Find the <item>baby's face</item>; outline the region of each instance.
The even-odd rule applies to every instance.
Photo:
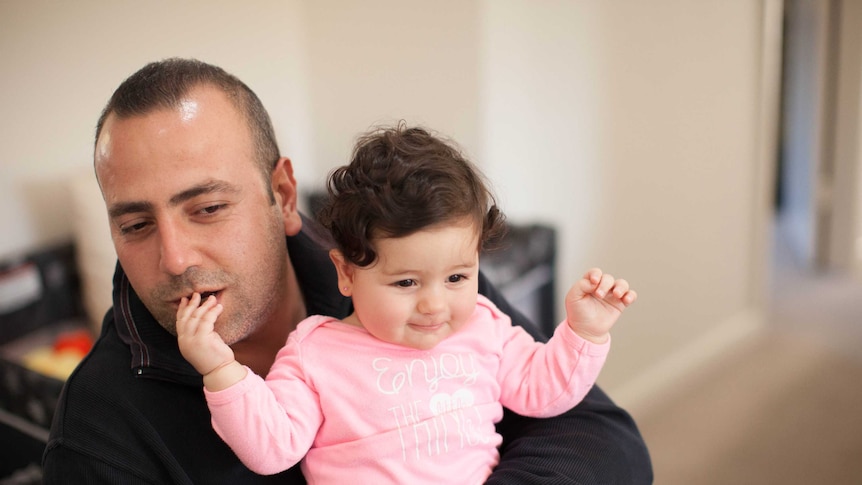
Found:
[[[458,223],[435,226],[404,237],[379,239],[374,242],[378,258],[371,266],[354,269],[352,292],[355,312],[349,320],[362,326],[376,338],[391,343],[417,349],[430,349],[463,326],[472,314],[477,303],[479,266],[477,229],[469,220]]]

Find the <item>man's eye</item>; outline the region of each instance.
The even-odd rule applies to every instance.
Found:
[[[142,231],[148,226],[148,222],[140,222],[121,225],[119,229],[122,235],[131,235]]]
[[[401,280],[395,283],[395,286],[403,288],[406,288],[411,287],[415,285],[415,281],[411,279],[407,279],[405,280]]]
[[[217,212],[225,207],[225,204],[213,204],[215,205],[210,205],[203,208],[198,211],[200,214],[205,215],[209,215],[213,214]]]

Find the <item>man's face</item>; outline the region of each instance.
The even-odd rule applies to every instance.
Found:
[[[124,119],[108,116],[96,145],[95,166],[107,208],[113,241],[120,262],[135,291],[162,326],[174,334],[178,300],[195,292],[214,293],[225,310],[216,323],[216,330],[229,345],[241,340],[283,309],[288,265],[284,236],[298,232],[301,224],[295,205],[295,185],[289,160],[283,159],[274,173],[276,201],[273,205],[261,173],[255,163],[252,139],[247,123],[219,90],[205,86],[192,90],[177,109],[164,109]]]

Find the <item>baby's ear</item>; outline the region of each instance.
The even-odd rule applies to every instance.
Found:
[[[337,249],[333,249],[328,253],[335,267],[338,275],[338,284],[340,293],[346,297],[350,297],[352,294],[353,280],[355,269],[353,264],[346,260],[342,253]]]

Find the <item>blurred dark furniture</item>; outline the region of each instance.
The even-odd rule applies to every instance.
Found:
[[[501,242],[501,248],[484,253],[480,259],[481,269],[513,306],[536,324],[545,336],[550,337],[558,323],[556,319],[555,288],[556,248],[556,230],[551,226],[539,224],[519,225],[510,224],[507,234]]]
[[[69,244],[41,250],[29,255],[0,262],[0,284],[2,296],[0,300],[0,448],[0,482],[5,484],[41,483],[40,465],[42,452],[47,442],[48,432],[63,382],[28,369],[14,358],[20,354],[21,343],[29,340],[35,335],[50,335],[54,327],[67,329],[74,324],[85,326],[78,273],[75,263],[73,246]]]

